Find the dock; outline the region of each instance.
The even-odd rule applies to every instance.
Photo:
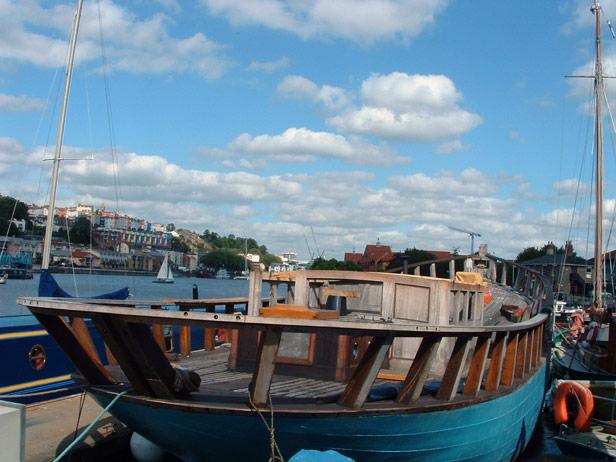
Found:
[[[102,413],[102,409],[90,396],[80,394],[49,401],[36,403],[26,407],[26,462],[45,462],[52,461],[72,442],[76,435],[80,434]],[[85,439],[74,448],[71,462],[83,461],[93,462],[98,461],[133,460],[129,450],[129,443],[131,431],[109,414],[105,414]]]

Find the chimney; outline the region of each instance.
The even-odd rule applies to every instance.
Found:
[[[546,254],[549,255],[554,255],[555,251],[555,247],[553,243],[550,241],[546,247]]]

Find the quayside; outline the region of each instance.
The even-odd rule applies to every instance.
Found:
[[[357,461],[511,461],[524,450],[537,424],[547,383],[551,315],[541,311],[552,304],[551,287],[542,275],[520,267],[510,287],[495,281],[506,281],[513,264],[485,255],[467,259],[469,271],[456,273],[453,263],[449,279],[402,274],[325,271],[302,271],[291,273],[264,273],[252,270],[246,313],[233,313],[233,298],[226,313],[217,312],[204,301],[188,303],[180,300],[165,302],[179,306],[179,310],[160,310],[161,302],[23,298],[18,301],[28,307],[80,370],[78,380],[103,407],[118,398],[109,411],[138,433],[184,461],[268,459],[272,451],[287,459],[302,449],[335,450]],[[181,338],[196,328],[206,329],[204,350],[171,357],[165,350],[164,326],[180,325]],[[82,337],[76,335],[67,319],[90,318],[106,343],[110,366],[105,368]],[[485,312],[502,312],[518,322],[485,320]],[[227,343],[216,349],[210,339],[223,335]]]

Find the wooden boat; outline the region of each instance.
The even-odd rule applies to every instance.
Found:
[[[179,311],[151,309],[142,302],[20,298],[77,366],[84,387],[103,407],[145,438],[185,461],[224,460],[253,460],[277,454],[287,458],[302,449],[333,449],[357,461],[511,461],[526,447],[537,423],[547,384],[551,317],[541,311],[553,305],[551,286],[545,277],[522,267],[512,288],[496,283],[498,267],[504,282],[511,263],[483,255],[484,265],[475,266],[490,280],[491,301],[486,296],[486,284],[474,273],[456,273],[452,261],[449,279],[402,274],[325,271],[301,271],[290,273],[251,272],[247,314],[234,313],[231,304],[225,313],[194,311],[178,300]],[[228,346],[183,355],[172,365],[162,350],[161,326],[179,325],[183,335],[193,328],[203,328],[210,339],[215,329],[225,329]],[[115,361],[105,368],[87,342],[74,332],[67,319],[89,318],[96,325]],[[526,312],[522,322],[485,323],[487,311],[505,309]],[[264,287],[270,297],[263,303]]]

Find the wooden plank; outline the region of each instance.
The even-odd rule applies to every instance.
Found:
[[[536,365],[535,356],[535,352],[537,340],[537,329],[533,329],[527,334],[528,340],[528,347],[525,353],[525,359],[526,369],[529,370]]]
[[[441,400],[448,401],[453,400],[457,392],[469,350],[472,344],[472,337],[466,336],[457,338],[449,361],[442,379],[441,385],[437,393],[436,398]]]
[[[283,330],[282,326],[270,326],[265,331],[260,338],[255,366],[253,374],[250,392],[250,398],[253,404],[258,408],[262,408],[267,407],[270,390],[275,368],[276,360],[279,348]]]
[[[294,300],[293,304],[297,305],[301,305],[308,306],[309,300],[309,284],[306,271],[298,271],[295,283],[295,291]]]
[[[35,313],[35,317],[62,349],[67,356],[89,383],[95,385],[108,385],[119,381],[95,358],[90,355],[89,351],[80,341],[66,321],[63,316],[48,315]]]
[[[340,406],[356,409],[363,407],[376,378],[394,338],[391,334],[386,336],[377,336],[373,337],[367,349],[355,370],[341,397],[338,402]]]
[[[261,304],[262,304],[261,297],[262,299],[262,289],[263,275],[261,269],[256,269],[250,272],[249,293],[249,301],[247,307],[247,315],[254,316],[258,316],[258,312]]]
[[[96,348],[84,319],[82,318],[72,318],[71,321],[71,326],[76,336],[80,342],[88,351],[91,356],[101,363],[100,357]]]
[[[395,401],[404,405],[413,404],[418,400],[433,363],[435,361],[437,352],[443,337],[430,333],[423,338],[401,389]]]
[[[192,342],[191,335],[191,330],[190,326],[180,326],[180,353],[185,356],[190,356],[192,350],[191,346]]]
[[[515,366],[515,378],[523,378],[529,370],[529,363],[526,361],[527,357],[527,351],[532,349],[529,345],[529,332],[524,332],[520,334],[518,344],[518,353]]]
[[[356,291],[345,290],[329,289],[325,288],[321,290],[321,295],[324,297],[331,296],[329,295],[336,296],[341,296],[349,298],[360,298],[360,292]]]
[[[501,379],[500,384],[506,386],[511,386],[513,382],[518,351],[518,345],[519,335],[520,334],[516,333],[509,336],[508,338],[505,355],[504,363],[502,369]]]
[[[486,381],[485,389],[488,391],[498,391],[501,377],[503,360],[504,360],[506,346],[507,332],[497,332],[495,338],[494,346]]]
[[[491,341],[491,337],[487,336],[477,337],[477,341],[463,393],[464,395],[477,396],[479,392],[484,374]]]
[[[175,372],[165,355],[158,347],[147,325],[126,322],[121,318],[108,315],[95,315],[92,319],[98,327],[121,367],[137,393],[152,397],[165,399],[186,398],[189,394],[174,391],[173,386],[175,378]]]
[[[302,319],[338,319],[340,316],[339,312],[331,310],[313,310],[301,305],[281,305],[279,304],[272,307],[262,308],[259,311],[260,315],[266,317],[276,317]]]

